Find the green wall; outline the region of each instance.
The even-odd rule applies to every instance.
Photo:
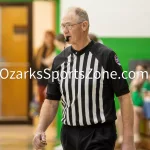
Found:
[[[59,34],[60,30],[60,3],[61,5],[60,0],[55,0],[56,2],[56,34]]]
[[[150,38],[101,38],[105,45],[106,45],[110,48],[114,50],[117,54],[119,58],[120,62],[122,65],[123,69],[128,71],[129,65],[129,61],[133,59],[150,59]],[[119,106],[119,104],[117,99],[116,101],[116,107],[118,110]]]

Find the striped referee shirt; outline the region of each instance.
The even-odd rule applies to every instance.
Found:
[[[82,126],[91,125],[99,123],[110,122],[116,120],[116,115],[114,99],[114,95],[119,96],[126,94],[129,92],[128,84],[122,75],[122,68],[118,59],[114,51],[111,50],[102,44],[92,41],[85,47],[79,51],[74,50],[71,46],[67,48],[58,55],[54,59],[51,71],[51,77],[48,82],[47,95],[47,99],[52,100],[60,100],[62,96],[63,115],[62,120],[63,124],[71,126]],[[115,74],[112,79],[112,74]]]

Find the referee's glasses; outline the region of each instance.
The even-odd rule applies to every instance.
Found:
[[[68,29],[66,30],[71,30],[73,26],[77,25],[83,22],[84,21],[74,24],[68,24],[70,23],[63,24],[62,23],[61,28],[63,31],[66,27]]]

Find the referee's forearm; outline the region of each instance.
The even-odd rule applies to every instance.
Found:
[[[133,114],[133,107],[131,98],[130,94],[126,94],[124,95],[119,97],[121,108],[122,117],[123,125],[123,139],[124,137],[123,141],[124,143],[128,142],[132,142],[133,140],[133,127],[134,123],[133,119],[134,121],[133,117],[134,119]]]
[[[40,132],[45,132],[48,126],[50,125],[54,118],[57,112],[59,101],[55,100],[48,100],[46,99],[43,104],[41,109],[39,123],[36,131],[37,133]]]

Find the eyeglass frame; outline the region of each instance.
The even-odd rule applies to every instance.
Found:
[[[63,31],[66,27],[68,30],[71,30],[74,25],[77,25],[84,22],[84,21],[80,22],[79,22],[75,24],[69,24],[71,25],[68,24],[67,26],[67,22],[63,27],[61,24],[61,28]]]

